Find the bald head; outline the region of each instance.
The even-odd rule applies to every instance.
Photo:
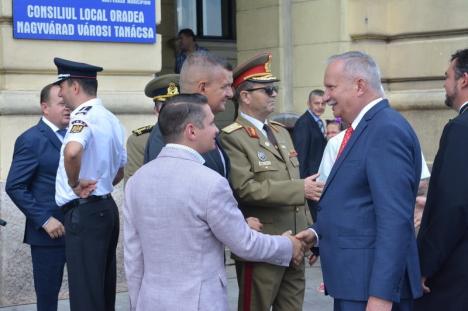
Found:
[[[181,92],[186,94],[197,93],[204,95],[208,98],[208,103],[213,113],[217,113],[225,110],[225,104],[232,96],[232,67],[224,60],[206,51],[198,51],[189,55],[183,65],[180,74],[180,88]]]

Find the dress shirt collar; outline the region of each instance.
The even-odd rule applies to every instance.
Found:
[[[259,120],[247,114],[240,111],[239,110],[240,115],[245,119],[251,123],[261,132],[267,137],[265,130],[263,128],[264,124],[266,124],[268,125],[267,121],[265,119],[265,122],[263,123]]]
[[[364,106],[351,125],[354,131],[356,129],[359,123],[362,119],[365,114],[372,108],[380,102],[384,98],[380,97],[376,99],[375,99],[365,106]]]
[[[466,102],[460,107],[459,112],[460,113],[464,112],[467,108],[464,107],[468,105],[468,101]]]
[[[194,155],[196,159],[200,164],[204,164],[205,163],[205,159],[201,156],[202,155],[192,148],[185,145],[179,144],[169,143],[165,145],[167,148],[171,148],[183,150],[187,151],[193,155]]]
[[[57,132],[59,129],[56,125],[51,122],[44,116],[42,116],[42,120],[47,126],[51,128],[51,129],[54,133],[58,133]]]

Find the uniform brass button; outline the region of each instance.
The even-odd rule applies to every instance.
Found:
[[[299,207],[296,207],[296,213],[300,212],[299,211]]]

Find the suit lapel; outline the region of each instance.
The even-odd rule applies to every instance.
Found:
[[[54,147],[60,150],[61,148],[62,143],[61,142],[59,139],[49,126],[45,123],[41,119],[38,124],[37,126],[41,133],[46,137],[47,137]]]
[[[308,109],[305,113],[307,114],[307,118],[311,124],[311,130],[317,132],[315,133],[319,134],[323,142],[324,141],[326,140],[324,134],[321,130],[317,122],[314,118],[309,111]]]
[[[336,160],[333,166],[329,176],[326,182],[322,195],[323,196],[327,190],[329,185],[333,182],[334,177],[335,177],[337,172],[353,148],[353,147],[367,128],[370,120],[374,117],[374,115],[383,109],[389,107],[387,100],[382,100],[365,114],[354,131],[345,148],[340,156]]]

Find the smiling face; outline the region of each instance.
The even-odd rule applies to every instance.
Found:
[[[220,66],[218,66],[213,69],[213,72],[209,82],[206,82],[201,92],[204,95],[208,98],[208,104],[214,114],[225,111],[225,106],[229,99],[233,97],[232,83],[233,79],[232,76],[232,72]]]
[[[335,117],[340,117],[350,124],[361,110],[355,102],[357,88],[357,84],[354,79],[344,72],[344,61],[340,60],[336,60],[328,65],[325,72],[324,80],[325,92],[323,98],[324,102],[331,106]]]

